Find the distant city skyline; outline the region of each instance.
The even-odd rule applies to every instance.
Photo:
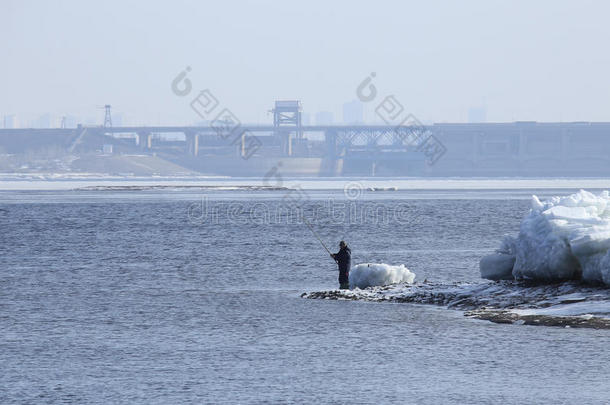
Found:
[[[96,115],[80,116],[73,114],[34,113],[24,114],[3,114],[3,128],[59,128],[64,117],[66,127],[75,127],[79,124],[88,125],[102,125],[104,121],[104,110],[100,108],[95,108]],[[373,114],[369,120],[365,119],[364,112],[364,104],[356,99],[342,103],[342,114],[335,114],[331,111],[303,111],[302,125],[360,124],[371,123],[384,123],[381,119]],[[177,125],[181,124],[196,125],[208,125],[210,121],[202,121],[195,116],[192,122],[183,123],[165,122],[159,119],[149,122],[119,111],[112,111],[112,118],[113,126],[166,125]],[[272,124],[272,116],[264,116],[265,120],[249,123],[254,124]]]

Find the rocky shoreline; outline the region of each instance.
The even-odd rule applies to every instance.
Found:
[[[359,300],[375,302],[385,302],[430,304],[463,311],[465,316],[475,319],[487,320],[495,323],[548,326],[604,329],[610,329],[610,290],[604,287],[587,285],[575,282],[548,284],[525,282],[498,281],[478,283],[457,283],[447,284],[428,282],[409,284],[396,284],[388,286],[349,290],[334,290],[303,293],[300,297],[310,299],[345,300]]]

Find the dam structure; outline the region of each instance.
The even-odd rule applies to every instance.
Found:
[[[299,101],[276,102],[273,123],[269,125],[252,125],[219,120],[200,126],[91,126],[79,125],[74,128],[0,128],[0,151],[3,156],[14,156],[52,148],[56,153],[94,160],[114,156],[153,156],[192,172],[213,175],[246,176],[262,176],[279,163],[283,174],[293,176],[369,176],[496,177],[514,176],[523,177],[568,176],[602,177],[610,175],[610,122],[575,122],[549,123],[530,121],[499,123],[437,123],[430,125],[302,125]],[[102,169],[112,174],[116,169],[102,165]]]

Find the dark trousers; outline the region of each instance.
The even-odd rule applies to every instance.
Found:
[[[349,273],[344,272],[340,272],[339,277],[340,290],[341,289],[349,289]]]

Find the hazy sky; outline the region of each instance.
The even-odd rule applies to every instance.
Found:
[[[170,81],[188,65],[193,69],[189,75],[195,90],[209,88],[223,105],[231,109],[243,122],[270,122],[268,111],[276,99],[301,99],[306,112],[330,110],[340,119],[342,103],[354,99],[356,86],[371,72],[377,73],[374,83],[382,96],[393,94],[414,114],[424,121],[464,122],[470,107],[486,106],[488,121],[536,120],[541,121],[610,120],[610,23],[610,1],[355,1],[351,0],[263,1],[24,1],[0,0],[0,40],[2,59],[0,66],[0,114],[71,114],[103,117],[103,112],[95,107],[108,103],[134,121],[145,123],[188,123],[198,120],[185,98],[176,97],[170,90]]]

